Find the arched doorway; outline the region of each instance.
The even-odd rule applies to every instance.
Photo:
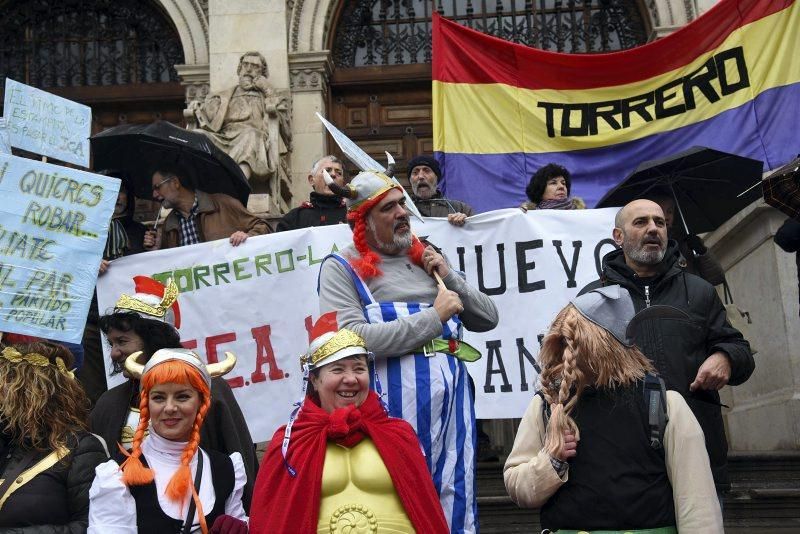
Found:
[[[152,0],[134,0],[123,2],[108,0],[10,0],[2,3],[3,16],[0,22],[0,83],[7,77],[91,106],[93,114],[93,132],[126,122],[140,123],[163,119],[178,123],[183,121],[184,90],[179,81],[173,65],[184,63],[184,54],[178,34],[165,12]]]
[[[384,150],[390,151],[398,159],[398,177],[405,181],[405,163],[415,154],[433,152],[431,101],[431,22],[433,10],[468,27],[518,43],[549,50],[572,53],[601,52],[630,48],[645,43],[652,28],[643,2],[635,0],[482,0],[356,0],[340,3],[333,15],[334,22],[327,48],[331,50],[334,68],[330,81],[328,109],[333,122],[378,161],[384,161]]]

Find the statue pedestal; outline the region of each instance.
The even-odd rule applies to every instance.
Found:
[[[705,238],[705,243],[721,262],[737,305],[749,311],[752,321],[750,338],[759,351],[755,356],[756,368],[750,379],[742,385],[724,388],[721,392],[722,402],[732,408],[726,415],[730,449],[735,451],[784,450],[800,450],[800,345],[796,342],[800,335],[800,322],[798,318],[798,279],[794,255],[780,250],[773,242],[774,233],[786,219],[785,215],[759,200],[747,207]]]
[[[257,215],[267,214],[272,215],[280,215],[279,206],[275,205],[272,197],[270,194],[262,193],[252,193],[249,197],[247,206],[247,210]]]

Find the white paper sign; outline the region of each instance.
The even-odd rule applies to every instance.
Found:
[[[99,310],[110,310],[121,293],[133,293],[133,275],[149,275],[163,280],[172,275],[181,289],[182,341],[197,349],[202,356],[221,359],[224,351],[233,351],[240,360],[228,378],[247,418],[254,440],[268,440],[278,426],[286,422],[293,402],[299,398],[301,387],[299,356],[307,350],[309,325],[320,316],[316,288],[320,262],[324,256],[351,243],[352,235],[348,225],[336,225],[250,238],[235,249],[226,240],[116,259],[107,273],[98,280]],[[500,325],[492,331],[479,334],[465,332],[465,339],[483,352],[483,359],[468,366],[476,385],[478,418],[521,417],[535,391],[536,374],[531,363],[538,351],[537,334],[545,331],[551,319],[586,284],[598,278],[599,258],[614,247],[610,239],[616,209],[567,211],[548,210],[525,213],[512,209],[485,213],[470,218],[463,228],[454,227],[442,219],[426,219],[426,224],[415,224],[415,231],[442,248],[454,267],[465,272],[468,283],[491,295],[499,311]],[[122,376],[111,377],[110,386],[121,382]]]
[[[109,221],[113,212],[119,187],[119,180],[82,171],[9,155],[0,155],[0,296],[0,331],[14,332],[80,344],[103,250],[107,240]]]
[[[91,111],[89,107],[15,81],[6,77],[4,100],[4,117],[6,121],[11,146],[56,159],[89,168],[90,155],[89,140],[91,132]]]

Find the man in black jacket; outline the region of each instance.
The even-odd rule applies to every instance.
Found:
[[[411,196],[415,205],[422,215],[428,217],[447,217],[449,223],[455,226],[463,226],[467,218],[474,214],[473,208],[466,203],[461,201],[445,198],[438,188],[438,183],[441,178],[441,169],[438,163],[432,156],[419,155],[408,161],[408,178],[412,188]]]
[[[638,310],[656,304],[670,305],[686,311],[692,320],[661,319],[644,322],[637,332],[636,343],[653,362],[668,388],[682,393],[703,429],[715,482],[719,491],[729,488],[727,468],[727,446],[718,390],[727,384],[738,385],[750,378],[755,366],[748,342],[728,322],[724,308],[713,286],[701,278],[686,272],[679,265],[680,254],[676,242],[667,239],[667,228],[662,209],[653,201],[639,199],[630,203],[620,210],[615,220],[613,239],[621,248],[604,255],[602,278],[583,288],[581,294],[602,285],[618,284],[628,289]]]
[[[321,158],[315,162],[308,177],[308,181],[312,188],[309,201],[303,203],[299,206],[291,210],[281,218],[276,227],[277,232],[292,230],[303,228],[337,224],[346,222],[346,209],[342,199],[331,192],[323,179],[325,169],[339,186],[344,186],[344,174],[342,162],[332,154]]]

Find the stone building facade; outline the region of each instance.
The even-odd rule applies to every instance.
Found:
[[[489,28],[493,18],[517,14],[526,1],[479,2],[450,0],[142,0],[119,3],[111,0],[95,0],[96,11],[86,10],[87,0],[61,0],[59,18],[49,19],[35,8],[49,2],[1,1],[4,17],[0,47],[0,73],[93,106],[95,132],[122,122],[149,122],[160,118],[180,123],[189,104],[237,83],[237,65],[242,54],[255,49],[267,58],[272,88],[290,91],[292,147],[286,164],[289,174],[279,212],[294,207],[308,197],[309,187],[306,177],[313,162],[324,154],[337,152],[314,113],[326,115],[380,162],[384,148],[396,155],[402,176],[406,160],[417,153],[432,151],[429,38],[425,21],[433,8],[480,28]],[[800,449],[800,345],[791,341],[800,333],[797,309],[798,291],[794,259],[776,248],[771,239],[784,216],[758,202],[706,238],[727,271],[735,295],[752,314],[754,340],[761,349],[753,379],[728,394],[731,410],[726,414],[732,450]],[[536,3],[543,21],[568,20],[575,5],[596,7],[585,17],[613,17],[618,32],[612,35],[599,31],[595,40],[567,39],[539,27],[531,44],[568,51],[624,48],[662,37],[696,18],[714,4],[716,0],[661,0],[570,2],[547,0]],[[69,7],[83,6],[82,16],[93,21],[87,34],[103,29],[99,36],[112,60],[141,65],[121,73],[111,72],[87,49],[77,47],[74,56],[106,74],[94,76],[85,68],[77,79],[72,71],[36,63],[36,52],[63,45],[36,37],[46,23],[58,28],[70,23]],[[119,53],[121,30],[139,47],[128,55]],[[132,11],[116,27],[108,22],[122,4]],[[166,58],[173,58],[170,73],[159,66]],[[490,14],[480,12],[485,5],[494,6]],[[422,22],[402,25],[399,21],[412,19]],[[154,35],[145,35],[150,27],[159,29]]]

